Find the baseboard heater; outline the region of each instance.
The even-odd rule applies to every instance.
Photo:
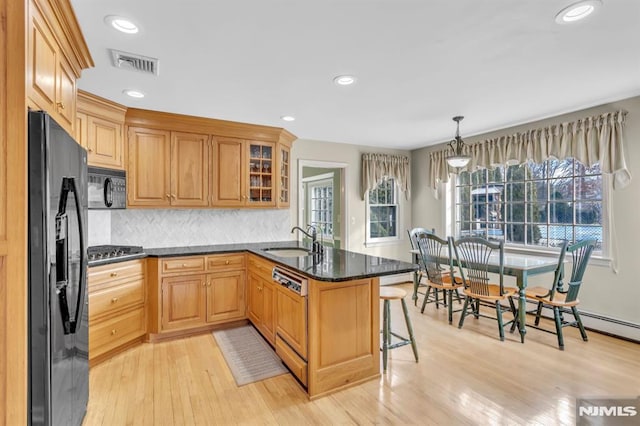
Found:
[[[578,310],[584,326],[587,330],[596,332],[625,340],[640,344],[640,324],[638,324],[585,311]],[[542,317],[553,321],[553,314],[546,314],[552,310],[545,307],[543,311]],[[563,315],[573,318],[573,316],[570,309],[562,308]]]

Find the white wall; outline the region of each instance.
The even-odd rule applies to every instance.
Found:
[[[614,243],[617,247],[618,274],[614,273],[610,267],[590,265],[586,272],[585,279],[580,295],[581,310],[634,323],[640,325],[640,255],[640,224],[638,220],[640,215],[640,126],[640,96],[532,123],[472,137],[464,137],[466,144],[472,144],[481,140],[565,121],[569,121],[588,116],[620,109],[628,111],[625,129],[625,149],[628,169],[634,178],[627,188],[611,191],[613,209],[612,213],[615,226]],[[439,234],[443,234],[443,217],[444,209],[443,200],[436,200],[429,185],[429,152],[434,149],[442,149],[442,145],[412,151],[413,222],[415,226],[435,227]],[[534,284],[547,285],[551,275],[544,275],[533,280]]]
[[[292,191],[291,208],[292,225],[297,225],[297,211],[298,159],[347,163],[347,176],[345,180],[347,217],[342,219],[346,221],[348,233],[348,246],[343,248],[351,251],[395,259],[409,261],[411,260],[409,249],[410,245],[407,239],[406,230],[411,224],[411,201],[406,201],[404,195],[400,195],[400,211],[401,221],[399,225],[400,240],[396,243],[382,246],[370,247],[365,247],[365,226],[366,202],[360,198],[361,157],[363,153],[381,153],[411,156],[409,151],[385,149],[372,147],[299,139],[293,145],[291,153],[292,159],[292,174],[291,187]]]

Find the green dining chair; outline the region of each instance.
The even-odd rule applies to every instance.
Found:
[[[497,319],[500,339],[504,342],[504,326],[511,324],[511,332],[515,329],[517,322],[517,311],[512,297],[518,294],[518,288],[504,286],[504,241],[494,242],[478,237],[464,237],[456,240],[452,243],[463,283],[464,285],[463,292],[465,300],[458,327],[462,328],[466,316],[472,314],[475,318],[483,317]],[[498,262],[498,284],[490,283],[489,261]],[[482,313],[480,306],[488,306],[495,309],[496,317]],[[503,311],[510,311],[513,315],[513,319],[505,323],[503,319]],[[501,302],[508,302],[509,307],[503,306]],[[491,258],[497,255],[497,259]]]
[[[578,326],[583,341],[588,341],[587,335],[581,320],[577,307],[579,303],[578,295],[590,257],[596,245],[597,241],[593,239],[588,239],[569,245],[566,241],[562,244],[558,261],[551,287],[533,287],[525,289],[525,295],[528,300],[537,304],[537,309],[529,313],[535,313],[535,320],[533,328],[556,334],[560,351],[564,349],[564,341],[562,329],[567,326]],[[555,326],[555,332],[539,327],[543,307],[549,308],[553,310]],[[567,254],[571,255],[572,260],[571,273],[565,287],[564,271],[565,267],[565,259]],[[566,321],[563,316],[563,310],[570,309],[575,321]]]
[[[421,227],[416,227],[411,229],[407,229],[411,250],[418,250],[419,248],[417,242],[417,235],[421,233],[435,234],[435,229],[429,229]],[[423,295],[425,294],[418,289],[423,288],[427,285],[422,283],[422,280],[424,276],[424,270],[422,267],[422,262],[418,259],[419,270],[417,272],[417,277],[416,281],[413,286],[415,286],[413,295],[414,305],[417,305],[418,296],[419,294]]]
[[[458,289],[463,287],[462,280],[458,277],[454,276],[451,241],[442,239],[431,233],[423,233],[416,234],[416,240],[420,253],[420,266],[425,272],[427,279],[426,290],[421,309],[421,313],[423,313],[427,304],[434,303],[437,309],[440,304],[448,308],[448,320],[451,325],[452,322],[453,306],[453,295],[455,294],[458,301],[461,305],[461,299]],[[438,291],[442,291],[442,302],[438,296]]]

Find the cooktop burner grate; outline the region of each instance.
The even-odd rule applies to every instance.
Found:
[[[102,245],[98,246],[92,246],[88,248],[88,258],[90,261],[103,259],[124,257],[133,255],[138,254],[143,252],[143,248],[140,246],[133,246],[111,245]]]

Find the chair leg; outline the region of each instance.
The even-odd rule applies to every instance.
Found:
[[[439,290],[437,289],[433,289],[435,298],[435,303],[436,309],[439,309]]]
[[[447,291],[448,295],[448,320],[449,324],[452,324],[452,316],[453,310],[452,305],[453,293],[452,289]]]
[[[571,307],[574,317],[578,325],[583,341],[588,341],[587,335],[578,312],[577,307],[573,306],[574,307]]]
[[[427,288],[423,301],[421,309],[421,313],[425,313],[424,312],[426,305],[428,302],[429,295],[432,289],[433,288],[429,285],[428,284]]]
[[[463,325],[465,317],[466,316],[469,303],[470,299],[469,296],[465,296],[465,300],[461,316],[459,323],[458,328],[461,328]]]
[[[462,299],[457,288],[455,290],[457,300],[460,305],[462,303]]]
[[[536,326],[538,326],[540,321],[542,309],[543,307],[543,302],[538,302],[537,310],[536,312],[536,316],[534,324]]]
[[[500,338],[501,341],[504,341],[504,329],[501,306],[499,301],[495,302],[496,309],[497,319]]]
[[[408,311],[404,297],[401,301],[403,311],[406,325],[409,337],[416,362],[418,362],[418,354],[416,342],[414,336],[412,327],[409,316]]]
[[[479,319],[479,309],[480,301],[481,300],[477,299],[475,301],[475,306],[474,315],[476,319]]]
[[[389,323],[389,300],[384,300],[383,305],[383,330],[382,335],[383,333],[383,371],[387,371],[387,359],[390,334],[389,332],[390,328]]]
[[[446,307],[448,306],[447,295],[447,290],[442,289],[443,306]]]
[[[510,333],[513,333],[518,325],[519,325],[519,317],[518,312],[515,306],[515,304],[512,297],[508,298],[511,310],[514,317],[510,330]]]
[[[562,330],[562,322],[560,314],[560,310],[557,306],[553,308],[557,335],[558,343],[560,350],[564,350],[564,344]]]

